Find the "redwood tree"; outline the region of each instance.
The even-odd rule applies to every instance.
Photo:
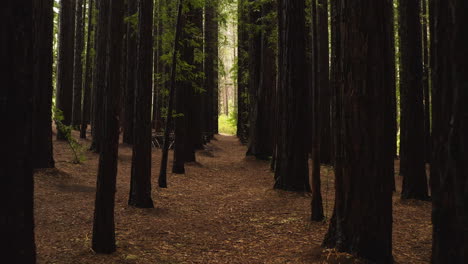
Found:
[[[392,37],[388,23],[392,18],[392,1],[356,0],[338,0],[333,3],[337,18],[333,19],[334,23],[340,23],[332,27],[342,33],[338,37],[338,53],[335,52],[338,72],[334,72],[336,93],[335,118],[336,143],[335,166],[335,209],[324,242],[324,246],[351,253],[378,263],[393,263],[392,250],[392,189],[393,165],[392,131],[393,124],[391,95],[393,87],[386,79],[385,75],[389,70],[389,55],[392,51],[391,44]]]
[[[402,194],[402,198],[425,200],[428,198],[428,189],[425,166],[424,125],[423,84],[423,73],[420,12],[420,1],[400,1],[399,6],[399,13],[400,59],[400,95],[401,105],[400,118],[401,122],[400,131],[400,170],[403,177]]]
[[[74,19],[75,0],[61,0],[60,5],[58,45],[57,75],[56,88],[56,107],[63,112],[63,118],[62,123],[65,125],[70,125],[72,117],[73,85],[74,51],[74,30],[75,26]],[[65,140],[64,135],[63,136],[60,130],[57,134],[57,139]]]
[[[278,66],[279,82],[277,98],[278,102],[278,119],[277,123],[278,129],[276,137],[275,176],[275,183],[274,188],[292,191],[310,191],[308,168],[308,153],[309,147],[304,142],[306,138],[306,110],[308,89],[307,80],[305,49],[305,38],[306,34],[305,23],[305,0],[279,0],[278,5],[279,37],[278,53],[279,57]]]
[[[84,29],[83,4],[83,0],[76,0],[75,17],[75,25],[74,48],[74,66],[73,81],[72,120],[71,122],[74,127],[78,127],[81,123],[82,98],[83,86],[83,62],[82,55],[84,47]]]
[[[461,0],[451,0],[447,1],[435,0],[431,2],[431,53],[433,105],[432,111],[433,123],[433,156],[431,162],[431,186],[433,206],[432,215],[433,231],[432,264],[451,263],[468,263],[468,231],[467,226],[468,216],[468,143],[466,139],[468,132],[468,103],[468,60],[468,34],[466,10],[468,10],[468,2]]]
[[[5,125],[0,131],[0,136],[5,139],[0,150],[0,174],[2,178],[0,189],[0,245],[5,262],[14,263],[36,263],[35,242],[34,244],[33,176],[31,151],[32,123],[32,106],[34,83],[34,63],[33,44],[37,46],[39,41],[45,42],[39,45],[47,47],[49,41],[47,37],[35,39],[34,29],[40,25],[43,18],[48,19],[44,14],[50,13],[51,1],[26,0],[22,1],[4,1],[0,10],[0,46],[2,87],[0,89],[0,122]]]
[[[153,0],[139,0],[138,5],[138,22],[137,77],[137,84],[135,93],[134,130],[134,136],[132,161],[131,178],[129,205],[141,208],[153,208],[153,202],[151,196],[151,158],[152,148],[151,139],[152,135],[151,120],[152,86],[152,50]]]
[[[35,1],[34,46],[34,84],[33,109],[32,113],[33,117],[33,135],[32,142],[33,168],[53,168],[55,164],[53,156],[51,117],[52,96],[53,92],[52,81],[52,66],[53,60],[52,56],[53,32],[53,0],[43,0],[39,1]]]
[[[100,152],[95,205],[92,246],[93,250],[98,253],[110,254],[116,250],[115,239],[114,208],[115,202],[116,182],[118,158],[119,132],[119,115],[120,109],[119,105],[121,69],[121,60],[123,29],[124,0],[111,0],[108,7],[102,5],[100,10],[109,7],[110,11],[109,22],[109,54],[105,68],[100,70],[106,71],[107,81],[103,91],[105,95],[103,99],[104,107],[103,119],[98,121],[102,123],[103,141]]]

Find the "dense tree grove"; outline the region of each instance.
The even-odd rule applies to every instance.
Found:
[[[34,172],[62,174],[63,152],[54,157],[54,147],[67,145],[75,156],[74,162],[66,165],[75,168],[85,162],[84,153],[98,157],[91,247],[96,253],[111,254],[117,250],[115,212],[118,181],[122,176],[129,188],[127,206],[138,212],[158,212],[157,203],[169,203],[165,193],[154,197],[154,166],[160,166],[158,186],[163,189],[171,185],[171,174],[167,173],[168,162],[173,174],[187,174],[194,167],[203,168],[204,157],[216,159],[214,143],[222,132],[237,136],[235,143],[245,148],[245,160],[270,165],[273,196],[293,191],[310,197],[310,207],[304,208],[311,220],[329,225],[320,247],[334,249],[377,264],[394,264],[393,222],[395,199],[414,200],[432,206],[432,264],[468,263],[468,104],[468,35],[467,21],[468,2],[464,0],[235,0],[31,0],[15,1],[2,2],[0,41],[3,87],[0,91],[0,120],[4,126],[0,133],[5,142],[0,153],[0,175],[4,181],[1,186],[0,246],[11,263],[36,263],[34,224]],[[325,204],[330,198],[322,195],[323,182],[333,170],[334,204],[332,213]],[[119,168],[126,158],[119,156],[119,147],[129,148],[128,170]],[[210,167],[210,178],[224,172]],[[234,128],[227,132],[225,122]],[[231,166],[243,172],[243,167]]]

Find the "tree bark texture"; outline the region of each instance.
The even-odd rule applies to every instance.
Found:
[[[247,27],[248,21],[248,11],[246,6],[247,0],[238,0],[238,43],[237,80],[238,109],[237,118],[237,136],[241,142],[246,143],[248,139],[248,112],[248,63],[249,59],[248,50],[249,48],[248,43],[249,35]]]
[[[83,19],[84,21],[83,12],[83,0],[76,0],[75,17],[75,26],[74,49],[74,66],[73,85],[72,118],[71,125],[77,128],[81,123],[82,98],[83,86],[83,60],[82,56],[84,47],[84,28]]]
[[[56,93],[56,107],[63,112],[63,119],[62,123],[65,125],[70,125],[72,117],[73,87],[74,52],[74,26],[75,28],[74,19],[75,15],[74,11],[75,7],[75,0],[61,0],[59,20],[58,52],[57,70]],[[64,136],[59,130],[57,134],[57,139],[64,140]]]
[[[340,251],[348,252],[376,263],[393,263],[392,250],[392,197],[393,155],[391,146],[393,119],[392,120],[393,105],[391,101],[392,86],[384,76],[389,71],[392,36],[387,23],[391,18],[392,1],[354,0],[338,0],[332,4],[333,22],[339,24],[332,27],[340,32],[337,36],[339,46],[335,53],[338,65],[332,66],[335,79],[335,125],[337,150],[335,154],[335,209],[323,245],[330,248],[336,248]]]
[[[37,39],[34,31],[37,27],[42,26],[43,12],[50,13],[51,1],[38,1],[27,0],[23,1],[4,1],[0,10],[0,60],[2,85],[0,89],[0,122],[9,126],[0,130],[0,136],[6,139],[0,150],[0,176],[2,180],[0,187],[0,246],[2,250],[2,257],[12,263],[36,263],[36,252],[34,239],[33,176],[31,149],[32,128],[33,94],[35,87],[35,60],[38,56],[33,52],[34,45],[47,47],[49,42],[46,36]]]
[[[468,53],[468,33],[466,11],[468,7],[468,2],[461,0],[453,0],[447,1],[433,0],[430,7],[431,13],[431,53],[433,105],[432,111],[433,123],[433,155],[431,161],[431,186],[433,206],[432,214],[433,232],[432,263],[436,264],[449,263],[468,263],[468,231],[467,227],[468,217],[468,144],[466,137],[468,130],[468,103],[468,64],[466,60]]]
[[[279,74],[278,101],[278,132],[276,145],[275,183],[274,188],[292,191],[310,191],[308,168],[308,155],[309,147],[304,142],[306,138],[306,111],[308,90],[306,68],[303,66],[306,64],[305,43],[306,30],[305,29],[305,0],[280,0],[278,4],[279,34],[279,66],[278,70]]]

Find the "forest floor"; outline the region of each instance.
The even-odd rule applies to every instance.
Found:
[[[154,209],[137,209],[127,206],[132,150],[129,145],[121,145],[119,151],[119,163],[115,211],[116,225],[117,252],[111,255],[97,255],[91,249],[92,228],[98,155],[86,151],[86,160],[81,164],[71,164],[72,154],[66,143],[54,141],[56,169],[38,170],[35,176],[35,214],[38,263],[166,263],[361,263],[357,260],[349,259],[347,255],[324,250],[319,247],[328,227],[328,222],[316,223],[310,221],[310,195],[273,190],[273,175],[270,171],[268,162],[245,157],[246,148],[235,137],[218,135],[204,150],[197,153],[197,163],[186,164],[186,175],[168,175],[168,189],[156,188],[161,154],[160,149],[153,149],[153,193]],[[429,263],[431,251],[431,226],[430,217],[431,207],[430,202],[402,201],[396,193],[394,199],[393,251],[396,263]],[[324,166],[322,170],[322,188],[327,218],[331,216],[334,197],[334,185],[332,168]],[[340,261],[327,262],[327,256],[331,256]],[[87,146],[91,143],[85,139],[82,143]]]

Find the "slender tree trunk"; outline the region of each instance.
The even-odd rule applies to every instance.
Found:
[[[423,93],[423,83],[422,76],[423,72],[421,36],[420,9],[420,1],[400,1],[399,6],[400,29],[399,34],[401,43],[400,48],[401,59],[400,68],[400,103],[401,107],[400,160],[401,175],[403,176],[402,194],[402,198],[407,199],[415,199],[424,200],[428,199],[428,188],[425,168],[424,153],[424,132],[424,116]]]
[[[248,85],[248,46],[247,15],[247,11],[246,4],[247,0],[238,0],[238,55],[237,68],[237,85],[238,105],[237,136],[243,143],[247,142],[248,136],[247,126],[248,114],[247,104],[248,100],[248,94],[247,89]]]
[[[87,127],[90,121],[91,95],[92,73],[93,57],[91,53],[91,48],[94,44],[92,37],[94,30],[93,18],[94,14],[94,0],[89,0],[88,15],[88,24],[86,52],[85,65],[84,93],[83,96],[83,104],[82,109],[80,137],[84,139],[86,138]]]
[[[432,79],[433,155],[431,161],[431,186],[433,206],[432,215],[433,231],[432,264],[453,263],[468,263],[468,230],[466,224],[468,220],[468,148],[466,137],[468,130],[468,103],[468,64],[466,59],[468,55],[468,34],[466,10],[468,10],[468,2],[461,0],[451,0],[447,1],[433,0],[430,7],[431,17],[431,53]]]
[[[305,0],[280,0],[278,5],[279,31],[279,54],[280,62],[278,70],[279,71],[278,104],[278,124],[279,130],[276,144],[277,152],[275,168],[275,183],[274,188],[292,191],[310,191],[308,168],[308,154],[309,146],[303,143],[306,139],[306,128],[303,121],[306,119],[306,109],[308,89],[307,80],[307,74],[304,66],[306,62],[305,45],[305,38],[306,34],[305,25]]]
[[[72,117],[73,86],[73,70],[74,54],[73,56],[74,48],[74,15],[75,0],[61,0],[60,13],[59,29],[57,73],[56,90],[56,107],[63,112],[63,119],[62,123],[65,125],[70,125]],[[57,131],[57,140],[65,140],[65,138],[61,131]]]
[[[104,106],[104,118],[102,121],[103,141],[100,154],[95,205],[92,246],[93,250],[98,253],[110,254],[116,250],[115,237],[114,210],[115,202],[116,182],[118,159],[119,131],[120,94],[121,62],[123,31],[124,0],[113,0],[110,2],[109,31],[109,56],[107,60],[105,71],[107,72],[107,82],[104,91],[105,96],[103,100]]]
[[[84,47],[84,32],[83,19],[84,21],[83,12],[83,0],[76,0],[75,17],[75,25],[74,48],[74,62],[73,85],[72,119],[71,123],[74,128],[78,128],[81,123],[82,98],[83,80],[83,66],[82,55]]]
[[[135,122],[134,127],[135,131],[132,161],[132,166],[130,192],[129,205],[141,208],[153,208],[153,202],[151,196],[151,141],[152,131],[151,127],[152,71],[152,50],[153,0],[139,0],[138,11],[138,44],[137,57],[138,61],[137,68],[137,84],[135,96]]]
[[[5,139],[0,152],[0,173],[2,180],[0,187],[0,205],[2,212],[0,216],[0,244],[2,251],[2,256],[8,263],[36,263],[36,252],[34,238],[33,177],[31,149],[33,120],[32,115],[33,108],[32,104],[35,82],[44,80],[33,79],[38,76],[34,71],[37,57],[33,46],[50,46],[47,35],[42,38],[36,38],[35,30],[48,24],[49,22],[43,23],[43,19],[48,20],[44,14],[50,14],[51,1],[26,0],[24,1],[4,1],[0,10],[0,65],[2,69],[0,76],[4,83],[0,91],[0,122],[5,125],[0,131],[0,136]]]
[[[429,36],[428,31],[429,15],[427,3],[427,0],[421,0],[422,12],[422,44],[423,66],[423,77],[422,77],[424,108],[424,136],[425,162],[428,163],[430,162],[431,152],[431,127],[430,104],[430,81],[429,72],[430,68],[429,63]]]
[[[337,91],[335,95],[335,124],[337,151],[335,155],[335,206],[329,229],[324,241],[324,246],[351,253],[376,263],[393,263],[392,250],[392,199],[393,155],[390,143],[382,144],[382,142],[390,142],[393,124],[391,94],[393,89],[391,83],[386,82],[385,75],[389,69],[392,38],[388,23],[391,18],[391,1],[357,0],[339,0],[333,3],[332,13],[337,16],[332,21],[339,24],[332,27],[343,34],[338,36],[339,46],[336,53],[338,65],[331,67],[338,70],[334,74]]]
[[[205,23],[205,51],[206,57],[205,64],[206,102],[205,113],[206,125],[204,131],[208,134],[208,138],[211,139],[213,138],[214,130],[213,107],[214,109],[214,94],[216,78],[215,73],[216,75],[215,64],[217,59],[215,56],[215,52],[218,48],[218,42],[215,38],[216,33],[214,32],[218,30],[216,16],[218,3],[215,1],[206,0]]]
[[[53,60],[52,56],[53,32],[53,0],[43,0],[35,2],[34,33],[34,89],[32,118],[33,122],[32,132],[34,136],[32,139],[33,168],[53,168],[55,164],[53,156],[52,133],[52,123],[51,116],[53,87],[52,86],[52,68]]]
[[[137,57],[137,31],[134,27],[131,22],[127,22],[127,29],[126,33],[127,37],[127,51],[126,68],[126,84],[124,94],[124,115],[123,142],[127,144],[133,144],[134,138],[134,122],[135,100],[136,79]],[[128,9],[128,16],[134,16],[137,12],[137,0],[129,0],[127,5]]]

